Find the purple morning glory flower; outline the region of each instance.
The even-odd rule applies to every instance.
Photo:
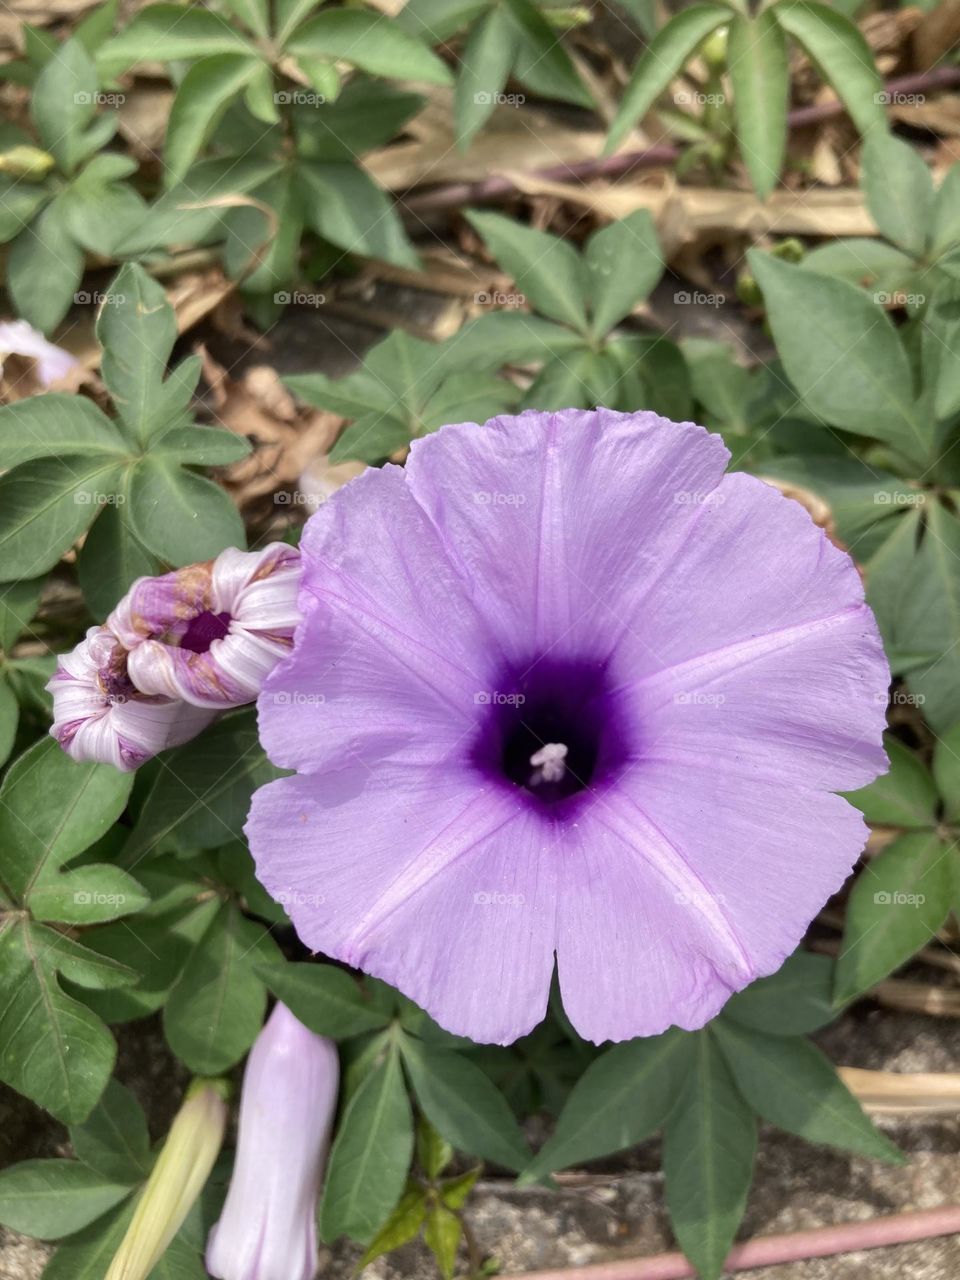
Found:
[[[220,1280],[313,1280],[317,1267],[316,1207],[337,1102],[339,1066],[335,1043],[310,1031],[282,1004],[278,1003],[253,1047],[246,1066],[241,1101],[236,1157],[228,1193],[220,1219],[209,1234],[205,1262],[210,1275]]]
[[[780,967],[826,899],[842,884],[866,841],[861,814],[834,792],[862,787],[887,767],[881,743],[889,671],[856,568],[796,504],[753,476],[723,473],[728,454],[719,438],[692,424],[602,410],[525,414],[445,428],[413,445],[407,466],[370,470],[334,495],[304,528],[300,624],[292,653],[267,680],[259,700],[261,737],[273,761],[297,772],[256,793],[247,829],[261,882],[286,901],[305,944],[395,984],[450,1030],[480,1041],[511,1042],[543,1018],[555,959],[565,1010],[582,1036],[600,1042],[704,1025],[734,991]]]
[[[295,548],[276,542],[255,553],[229,548],[212,561],[190,565],[162,576],[139,578],[108,618],[107,625],[129,651],[128,668],[133,683],[144,693],[180,699],[197,706],[221,709],[253,701],[276,662],[290,652],[293,631],[298,619],[299,555]]]
[[[59,656],[57,670],[46,685],[53,698],[53,723],[49,732],[74,760],[110,763],[125,773],[133,770],[164,749],[184,743],[202,731],[212,721],[213,712],[164,697],[147,695],[135,688],[128,672],[128,653],[105,627],[90,627],[84,640],[71,652]]]

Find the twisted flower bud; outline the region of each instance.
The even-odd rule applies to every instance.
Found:
[[[222,1080],[198,1079],[192,1082],[137,1204],[130,1224],[104,1280],[146,1280],[178,1231],[205,1184],[221,1147],[227,1119],[226,1098],[230,1087]]]
[[[216,1280],[313,1280],[317,1267],[316,1205],[337,1101],[339,1073],[337,1053],[334,1043],[306,1029],[283,1004],[277,1004],[255,1043],[246,1066],[241,1100],[236,1158],[224,1209],[208,1240],[205,1265]]]

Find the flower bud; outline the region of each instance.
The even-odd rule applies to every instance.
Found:
[[[137,1204],[130,1224],[104,1280],[146,1280],[179,1229],[205,1184],[221,1147],[227,1119],[228,1083],[223,1080],[196,1079],[192,1082]]]
[[[221,709],[255,700],[266,677],[291,648],[294,629],[299,619],[297,596],[300,574],[298,551],[279,542],[253,554],[229,548],[212,561],[188,566],[160,577],[138,579],[106,622],[130,653],[127,669],[136,688],[147,694],[182,699],[198,707]]]
[[[242,1092],[236,1157],[229,1190],[220,1220],[211,1231],[206,1252],[206,1269],[218,1280],[313,1280],[317,1267],[316,1206],[336,1107],[339,1075],[337,1051],[333,1042],[306,1029],[283,1004],[277,1004],[248,1057]]]
[[[12,177],[32,182],[41,182],[56,164],[55,157],[49,153],[31,145],[17,145],[0,154],[0,172],[8,174]]]
[[[145,695],[134,686],[128,673],[128,653],[106,627],[92,627],[74,651],[59,656],[57,670],[45,686],[53,697],[53,723],[49,732],[74,760],[109,763],[126,772],[135,769],[162,750],[183,743],[198,734],[213,718],[213,712],[163,697]]]

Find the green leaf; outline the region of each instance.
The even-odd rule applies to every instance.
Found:
[[[474,210],[465,212],[467,219],[484,240],[499,265],[509,273],[532,305],[540,312],[583,333],[588,329],[584,298],[584,274],[580,257],[569,242],[542,231],[523,226],[502,215]]]
[[[606,147],[608,153],[616,148],[636,121],[645,115],[658,97],[703,41],[721,25],[730,21],[731,11],[726,5],[699,3],[683,10],[664,25],[654,37],[638,61],[624,95],[610,131]]]
[[[168,359],[177,335],[176,320],[163,288],[138,265],[130,263],[123,266],[113,281],[97,320],[97,338],[103,349],[102,374],[119,416],[137,440],[145,444],[156,421],[157,404]]]
[[[507,81],[515,53],[513,28],[505,11],[495,5],[474,26],[463,48],[455,92],[454,113],[458,146],[465,149],[495,109],[498,97]]]
[[[640,209],[592,235],[587,243],[584,255],[591,314],[591,331],[595,337],[603,337],[631,312],[634,306],[648,296],[663,272],[663,261],[653,219],[648,210]]]
[[[803,269],[842,279],[873,291],[891,293],[903,291],[916,272],[916,265],[911,257],[881,240],[870,240],[855,237],[826,243],[806,255],[802,263]]]
[[[68,234],[65,221],[63,196],[47,205],[33,224],[18,235],[11,247],[7,264],[7,286],[18,314],[43,333],[49,334],[67,313],[82,278],[85,258],[82,250]]]
[[[919,152],[909,144],[894,137],[884,130],[876,130],[865,140],[861,161],[861,183],[871,216],[883,235],[914,258],[920,258],[924,253],[933,212],[934,191],[931,173]]]
[[[116,182],[104,183],[84,180],[94,166],[95,160],[82,172],[80,176],[63,194],[63,224],[73,239],[87,251],[107,257],[113,256],[116,246],[146,217],[147,207],[141,196],[131,186]]]
[[[192,163],[215,129],[227,108],[245,86],[249,85],[264,64],[248,51],[214,54],[203,58],[192,66],[181,82],[169,116],[164,154],[167,188],[184,178]]]
[[[248,439],[226,428],[189,425],[171,427],[163,431],[151,443],[151,454],[169,456],[184,466],[224,466],[229,465],[249,455],[252,447]]]
[[[36,458],[72,454],[115,456],[120,459],[129,453],[129,445],[117,428],[92,401],[83,396],[54,393],[33,396],[0,407],[0,466],[9,469]]]
[[[11,901],[32,909],[34,897],[47,909],[56,901],[60,885],[79,883],[77,878],[100,870],[112,872],[116,869],[84,867],[64,875],[61,868],[101,836],[123,812],[132,784],[132,775],[124,775],[109,765],[76,763],[50,737],[42,739],[16,761],[7,773],[0,789],[0,846],[3,850],[2,891]],[[73,921],[73,913],[66,909],[66,915],[50,914],[46,918]]]
[[[580,78],[562,43],[559,31],[532,0],[504,0],[514,25],[514,73],[519,80],[539,95],[563,100],[588,108],[594,105],[591,95]]]
[[[304,218],[308,225],[320,235],[345,251],[416,269],[420,261],[410,244],[390,197],[357,164],[328,162],[323,164],[303,163],[297,167]]]
[[[821,277],[757,251],[749,251],[748,259],[763,293],[770,324],[787,373],[809,408],[829,422],[853,432],[883,440],[904,452],[910,460],[925,464],[931,447],[932,424],[921,420],[912,390],[912,376],[905,351],[889,319],[859,290],[845,282]]]
[[[713,1026],[740,1091],[765,1120],[810,1142],[819,1143],[898,1164],[903,1159],[898,1150],[877,1131],[824,1055],[805,1039],[771,1036],[721,1021]]]
[[[175,567],[212,558],[229,546],[245,547],[246,537],[243,522],[230,497],[220,486],[159,457],[147,457],[134,469],[131,484],[131,516],[138,536],[149,550]]]
[[[507,412],[515,406],[520,397],[520,389],[510,381],[490,374],[465,372],[448,376],[435,393],[424,405],[420,415],[421,433],[433,431],[446,424],[458,421],[474,421],[482,423],[499,414]]]
[[[955,247],[960,240],[960,164],[954,164],[944,178],[937,192],[933,210],[930,238],[931,255],[938,257]]]
[[[164,4],[152,5],[140,10],[126,28],[98,51],[98,64],[102,74],[113,75],[138,62],[168,61],[181,58],[194,59],[218,53],[252,51],[248,40],[228,19],[197,5]]]
[[[98,956],[72,940],[24,917],[0,919],[0,980],[8,995],[0,1012],[0,1079],[67,1124],[81,1121],[88,1115],[109,1080],[116,1055],[116,1043],[101,1021],[84,1006],[64,993],[57,979],[58,968],[68,978],[84,986],[101,987],[129,982],[135,975],[125,967]]]
[[[0,578],[32,578],[51,568],[89,524],[92,516],[115,491],[121,470],[112,456],[94,454],[89,457],[72,454],[34,459],[0,476]]]
[[[44,149],[54,156],[63,173],[70,173],[85,155],[83,143],[84,130],[96,112],[96,95],[99,87],[95,65],[79,41],[69,40],[56,48],[35,82],[31,99],[31,113]]]
[[[449,1143],[466,1153],[488,1159],[515,1170],[523,1168],[528,1162],[530,1153],[512,1113],[503,1096],[482,1070],[461,1054],[426,1045],[410,1037],[405,1037],[401,1043],[404,1060],[420,1105],[429,1120]]]
[[[371,74],[443,85],[452,84],[452,77],[448,68],[427,46],[405,33],[390,17],[361,9],[326,9],[299,27],[287,43],[287,51],[295,56],[322,57],[345,61]]]
[[[757,1139],[755,1118],[736,1086],[720,1052],[708,1031],[697,1034],[696,1053],[686,1087],[667,1123],[662,1154],[668,1212],[678,1241],[702,1280],[720,1280],[725,1259],[742,1216],[751,1182]]]
[[[0,1170],[0,1223],[9,1228],[43,1240],[55,1240],[79,1231],[129,1195],[131,1188],[129,1183],[116,1183],[75,1160],[59,1159],[34,1159]]]
[[[382,1062],[374,1068],[352,1098],[342,1118],[330,1155],[320,1213],[321,1235],[329,1243],[343,1234],[367,1244],[400,1200],[412,1154],[414,1138],[412,1116],[395,1047],[390,1049]]]
[[[286,1005],[302,1023],[315,1033],[337,1039],[343,1039],[389,1025],[390,1019],[370,1003],[356,981],[342,970],[326,964],[285,962],[278,965],[259,965],[257,972],[271,992]]]
[[[224,0],[226,6],[240,21],[246,27],[259,37],[266,39],[270,33],[270,7],[269,0]]]
[[[133,525],[129,512],[129,487],[125,477],[114,501],[105,506],[95,520],[79,553],[77,563],[80,586],[91,613],[98,619],[105,619],[137,577],[156,576],[162,572],[161,561],[146,548]]]
[[[407,1188],[393,1211],[384,1223],[360,1258],[357,1268],[363,1268],[376,1258],[399,1248],[417,1236],[426,1215],[426,1189],[414,1183]]]
[[[69,1133],[75,1154],[82,1163],[102,1177],[117,1183],[129,1184],[141,1181],[149,1174],[152,1162],[149,1134],[143,1110],[131,1091],[115,1079],[111,1079],[99,1101],[83,1124],[74,1126]]]
[[[817,1030],[834,1020],[836,1013],[832,998],[834,962],[825,956],[799,951],[788,958],[780,969],[771,976],[759,979],[731,998],[723,1008],[723,1018],[730,1018],[742,1025],[771,1034],[790,1036],[804,1034]]]
[[[424,1227],[424,1240],[436,1259],[441,1275],[447,1280],[452,1280],[456,1265],[456,1256],[462,1232],[462,1225],[459,1216],[442,1204],[436,1204],[428,1210]]]
[[[172,1050],[195,1074],[213,1076],[228,1070],[246,1053],[262,1027],[266,1003],[266,990],[256,971],[256,961],[270,956],[273,948],[265,929],[242,916],[235,904],[224,904],[187,961],[164,1009],[164,1032]]]
[[[43,578],[0,584],[0,653],[10,656],[18,639],[26,631],[35,615],[45,582]],[[0,433],[4,430],[0,414]]]
[[[4,673],[0,672],[0,765],[4,764],[8,758],[14,745],[19,718],[19,705],[15,692],[7,680]]]
[[[428,1181],[435,1182],[451,1162],[454,1154],[454,1148],[439,1133],[424,1115],[418,1117],[416,1129],[416,1157],[418,1165]]]
[[[891,826],[905,828],[930,828],[935,825],[938,800],[937,788],[929,772],[916,753],[910,750],[891,735],[885,735],[884,745],[891,763],[889,771],[868,786],[847,795],[847,799],[859,808],[869,823],[878,826]]]
[[[129,861],[150,852],[174,834],[185,848],[216,848],[241,837],[253,790],[281,775],[266,758],[258,738],[255,713],[247,708],[224,716],[194,740],[165,755],[164,766],[156,774],[124,854]]]
[[[729,29],[727,61],[734,94],[734,110],[741,153],[755,189],[764,200],[776,186],[782,166],[787,134],[787,110],[790,85],[786,41],[776,17],[777,8],[760,9],[756,16],[734,15]]]
[[[132,1199],[61,1245],[44,1269],[43,1280],[103,1280],[127,1230],[134,1210],[134,1202]]]
[[[864,136],[886,128],[883,85],[875,65],[871,49],[855,24],[825,4],[807,0],[777,0],[776,17],[782,28],[802,45],[844,104],[852,120]]]
[[[933,774],[939,794],[942,798],[945,820],[949,823],[956,823],[960,818],[960,724],[943,733],[934,748],[933,761]]]
[[[930,942],[946,918],[951,904],[950,859],[955,856],[952,846],[946,845],[934,831],[904,834],[867,862],[855,883],[848,904],[842,950],[837,965],[835,1000],[844,1003],[868,990]]]
[[[607,1050],[588,1067],[574,1087],[552,1135],[522,1175],[521,1182],[539,1181],[552,1171],[624,1149],[648,1137],[661,1126],[677,1100],[691,1044],[690,1037],[674,1030],[659,1036],[625,1042]]]

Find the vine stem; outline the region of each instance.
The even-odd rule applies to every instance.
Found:
[[[611,156],[552,166],[534,171],[532,176],[551,181],[589,181],[593,179],[622,177],[637,169],[674,163],[682,152],[671,143]],[[473,183],[462,182],[439,186],[402,198],[403,205],[412,211],[423,212],[493,201],[514,194],[518,188],[508,175],[494,175]],[[960,83],[960,67],[939,67],[932,70],[891,79],[885,83],[884,92],[891,97],[953,87]],[[844,114],[845,106],[837,100],[796,108],[788,115],[788,127],[792,129],[807,126]]]
[[[845,1224],[810,1229],[786,1234],[762,1236],[733,1247],[725,1262],[724,1272],[734,1272],[935,1238],[960,1232],[960,1204],[950,1204],[933,1210],[913,1211]],[[521,1273],[515,1280],[688,1280],[698,1274],[681,1253],[674,1252],[634,1259],[621,1259],[574,1268]]]

